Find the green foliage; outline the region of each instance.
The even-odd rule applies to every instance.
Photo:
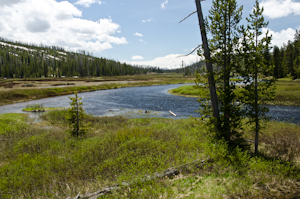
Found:
[[[200,112],[203,118],[209,117],[209,125],[216,125],[212,128],[213,140],[218,140],[224,138],[232,148],[239,147],[247,147],[242,137],[242,128],[241,124],[242,114],[241,105],[237,103],[238,97],[235,93],[236,85],[239,81],[229,81],[232,79],[238,79],[237,75],[240,68],[238,61],[237,50],[240,44],[239,41],[239,25],[242,15],[242,7],[238,7],[237,2],[234,0],[227,1],[219,0],[214,0],[212,3],[213,5],[209,12],[209,22],[207,26],[212,37],[210,41],[210,48],[212,56],[212,62],[215,67],[215,74],[214,74],[219,106],[220,117],[217,122],[213,122],[214,118],[211,117],[211,111],[210,98],[208,95],[202,99],[199,100],[201,108]],[[196,83],[199,89],[208,89],[209,87],[206,81],[203,80],[198,73],[196,76]]]
[[[201,124],[192,119],[182,120],[176,120],[160,118],[146,119],[127,119],[123,117],[99,117],[87,116],[83,121],[90,124],[86,133],[86,139],[82,140],[75,139],[66,132],[66,121],[52,125],[44,122],[63,120],[67,111],[44,112],[46,121],[39,124],[29,125],[25,128],[16,129],[13,137],[8,131],[5,136],[1,137],[0,150],[0,198],[51,198],[73,196],[85,190],[92,191],[123,181],[130,181],[148,174],[165,170],[170,167],[190,162],[201,157],[201,153],[203,149],[202,144],[205,140],[204,132]],[[23,115],[17,114],[12,115],[2,114],[2,118],[22,118]],[[9,124],[12,128],[17,125],[19,121],[15,119]],[[139,187],[145,185],[141,183]]]
[[[300,105],[300,81],[296,80],[291,81],[293,80],[290,78],[280,78],[275,81],[275,99],[271,101],[265,101],[267,100],[260,101],[260,104],[279,105]],[[200,88],[196,86],[192,85],[188,86],[182,86],[178,88],[170,90],[169,92],[176,95],[176,94],[188,96],[201,98],[205,98],[208,94],[208,90],[203,87]],[[239,99],[243,97],[244,87],[240,86],[234,91],[239,98]],[[204,79],[204,77],[199,74],[196,79]]]
[[[21,114],[12,113],[8,114],[0,114],[0,136],[3,135],[7,135],[12,134],[23,129],[27,126],[26,122],[27,116],[26,114]]]
[[[23,111],[36,112],[44,112],[45,110],[43,105],[41,104],[34,104],[30,105],[26,105],[26,108],[22,109]]]
[[[83,103],[81,101],[82,98],[78,98],[78,96],[76,92],[75,93],[75,97],[69,97],[70,101],[71,99],[70,106],[71,106],[68,110],[68,115],[67,113],[66,118],[69,123],[70,131],[71,135],[78,138],[79,136],[83,136],[85,133],[85,128],[83,124],[83,118],[85,117],[84,110],[82,107]]]
[[[202,90],[197,89],[197,87],[193,85],[187,85],[185,86],[181,86],[177,88],[173,89],[172,88],[169,92],[173,94],[177,94],[182,95],[195,97],[195,96],[197,97],[202,95]]]
[[[0,41],[7,44],[14,45],[11,46],[0,44],[0,67],[0,77],[11,78],[23,78],[52,77],[67,77],[78,76],[83,77],[98,76],[117,76],[122,75],[145,74],[148,72],[155,72],[162,73],[161,69],[157,67],[138,67],[112,60],[92,56],[91,54],[84,51],[70,52],[65,51],[62,47],[52,46],[53,47],[31,45],[8,41],[0,37]],[[14,46],[20,46],[21,48],[12,47]],[[25,51],[24,47],[30,49]]]
[[[266,114],[269,110],[268,108],[260,105],[273,100],[275,96],[274,88],[275,79],[271,77],[265,78],[265,74],[270,74],[271,69],[269,65],[268,57],[265,56],[265,52],[269,51],[271,39],[267,32],[263,38],[259,39],[262,34],[262,28],[267,28],[268,22],[264,21],[263,13],[264,9],[260,8],[258,0],[256,0],[252,13],[250,14],[250,18],[246,18],[249,24],[246,30],[242,28],[243,37],[242,38],[242,46],[239,52],[241,57],[241,68],[240,73],[243,78],[243,82],[245,85],[241,92],[242,96],[240,100],[246,105],[244,109],[250,125],[253,125],[253,130],[256,136],[255,139],[255,152],[258,153],[259,132],[262,127],[261,124],[261,119],[267,119]]]

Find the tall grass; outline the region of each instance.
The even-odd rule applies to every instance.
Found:
[[[65,115],[67,111],[45,112],[42,117],[43,121],[39,123],[34,123],[24,114],[0,114],[0,198],[64,198],[82,193],[94,191],[124,181],[135,182],[130,185],[101,198],[264,198],[275,198],[294,197],[300,187],[298,163],[300,155],[298,151],[300,126],[287,123],[269,122],[263,131],[260,148],[261,156],[253,156],[249,153],[238,150],[229,153],[223,142],[213,144],[207,143],[207,133],[202,123],[193,118],[178,120],[155,118],[128,119],[122,116],[110,117],[96,117],[89,115],[84,119],[88,130],[85,138],[77,139],[69,134]],[[207,159],[205,163],[188,166],[181,169],[181,174],[172,180],[163,178],[146,181],[137,180],[146,175],[162,171],[168,168],[191,162],[197,159]],[[252,132],[245,133],[248,138],[252,138]]]
[[[64,117],[65,111],[51,112],[43,116],[48,122],[40,124],[27,124],[23,117],[24,126],[12,135],[10,131],[5,131],[1,138],[0,191],[0,198],[48,198],[63,197],[75,195],[79,192],[91,191],[101,187],[110,185],[125,180],[131,180],[153,172],[160,171],[172,166],[188,162],[198,158],[201,154],[203,140],[201,134],[204,133],[199,124],[192,120],[150,119],[135,119],[129,120],[122,117],[100,118],[89,116],[86,121],[89,125],[89,131],[84,139],[74,139],[67,132]],[[11,120],[11,126],[18,125],[16,120]],[[5,114],[0,117],[5,120],[10,116]]]

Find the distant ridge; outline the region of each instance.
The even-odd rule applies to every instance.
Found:
[[[55,46],[46,46],[42,44],[39,46],[34,44],[30,44],[10,41],[0,37],[0,78],[16,78],[61,77],[68,77],[79,76],[77,77],[108,76],[130,75],[139,74],[145,74],[149,72],[162,72],[162,70],[157,67],[144,67],[122,63],[118,61],[102,58],[94,57],[92,53],[82,50],[77,50],[76,52],[68,51],[61,47]]]

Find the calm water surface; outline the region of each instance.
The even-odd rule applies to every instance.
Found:
[[[137,87],[108,90],[104,90],[91,92],[79,93],[78,96],[82,98],[83,106],[86,112],[94,115],[105,116],[121,115],[125,114],[129,117],[173,117],[169,114],[169,110],[177,114],[179,118],[186,118],[190,116],[197,117],[200,115],[194,111],[200,108],[196,98],[185,97],[172,95],[166,92],[170,89],[176,88],[182,85],[175,85],[151,86],[145,87]],[[23,108],[30,104],[42,104],[46,107],[69,107],[69,100],[68,96],[75,96],[73,95],[68,95],[31,101],[2,106],[0,106],[0,113],[21,113]],[[291,121],[294,123],[300,123],[300,106],[268,106],[270,110],[269,114],[272,118],[279,121]],[[151,112],[149,113],[145,113],[146,110]]]

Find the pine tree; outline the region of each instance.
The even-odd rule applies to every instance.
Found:
[[[273,78],[264,79],[262,75],[270,73],[270,67],[266,64],[268,64],[268,60],[266,60],[265,52],[269,51],[269,46],[271,41],[271,37],[267,33],[260,41],[259,38],[262,34],[262,28],[267,27],[268,23],[264,21],[263,13],[264,9],[259,7],[258,0],[256,0],[253,11],[254,12],[250,14],[250,18],[246,18],[249,24],[247,30],[244,30],[244,36],[242,46],[243,66],[244,64],[243,70],[241,70],[241,74],[244,80],[244,89],[242,92],[243,96],[241,99],[243,103],[247,104],[245,112],[249,119],[249,124],[254,124],[253,129],[255,133],[255,153],[259,152],[258,151],[258,140],[259,132],[261,128],[260,121],[263,118],[265,118],[265,113],[269,111],[266,107],[258,106],[261,104],[272,99],[274,96],[274,89],[272,86],[274,82]]]
[[[82,98],[78,98],[78,96],[76,92],[75,93],[75,97],[69,97],[69,99],[73,101],[70,102],[71,107],[68,110],[68,114],[66,115],[66,119],[67,119],[69,123],[70,131],[71,135],[78,138],[78,137],[83,135],[85,134],[85,130],[84,126],[82,122],[83,118],[85,117],[84,110],[82,107],[83,103],[81,101]]]
[[[238,147],[242,148],[247,147],[247,145],[242,137],[241,125],[242,115],[241,105],[237,104],[238,97],[235,93],[236,86],[236,82],[230,81],[231,78],[235,78],[239,69],[238,58],[236,51],[239,45],[239,23],[242,17],[242,11],[243,7],[238,7],[236,0],[213,0],[213,5],[209,13],[208,28],[212,36],[210,43],[210,49],[212,53],[212,62],[217,70],[215,76],[218,98],[220,106],[220,119],[216,125],[218,129],[215,133],[213,137],[214,140],[219,140],[224,139],[228,144],[232,148]],[[204,117],[211,116],[211,107],[209,103],[210,99],[207,94],[207,98],[199,100],[201,108],[200,112]],[[199,87],[204,88],[208,88],[208,85],[203,80],[199,74],[197,74],[196,82]],[[209,125],[215,123],[212,117],[210,117]],[[199,84],[204,83],[204,85]]]
[[[279,75],[280,63],[281,65],[280,58],[280,49],[276,46],[274,46],[273,51],[273,59],[274,69],[273,74],[274,78],[278,78],[280,77]]]

